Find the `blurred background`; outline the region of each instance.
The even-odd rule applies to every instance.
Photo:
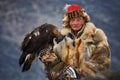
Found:
[[[30,70],[26,72],[22,73],[21,70],[21,69],[18,64],[18,60],[21,54],[21,50],[20,49],[21,43],[27,33],[32,31],[35,28],[39,26],[44,23],[48,23],[53,24],[57,26],[61,29],[62,27],[62,20],[64,12],[63,8],[67,2],[68,5],[69,4],[76,3],[80,5],[85,9],[90,16],[91,18],[91,22],[92,22],[99,28],[103,29],[106,34],[108,38],[108,41],[110,45],[111,51],[111,57],[112,61],[111,68],[112,71],[119,71],[120,65],[120,54],[119,50],[120,46],[120,17],[120,11],[119,6],[120,8],[120,4],[119,0],[0,0],[0,80],[45,80],[45,73],[43,69],[43,65],[39,60],[33,63]]]

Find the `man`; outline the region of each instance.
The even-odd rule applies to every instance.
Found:
[[[71,4],[73,5],[69,5],[66,7],[66,11],[68,11],[64,14],[63,21],[63,28],[61,31],[61,33],[71,39],[64,39],[65,40],[57,44],[56,49],[58,50],[54,50],[54,52],[58,57],[60,60],[60,62],[57,62],[57,66],[56,63],[54,67],[53,65],[50,72],[50,74],[54,75],[52,77],[59,79],[72,77],[72,80],[74,77],[74,80],[78,80],[79,77],[81,79],[86,77],[87,76],[95,76],[96,73],[100,73],[100,72],[108,70],[110,66],[111,61],[110,57],[110,51],[106,36],[103,30],[96,28],[96,26],[92,23],[90,22],[90,18],[88,14],[85,11],[85,10],[78,5],[76,4]],[[66,40],[68,40],[68,43],[66,43],[65,44]],[[68,77],[65,76],[67,73]],[[79,76],[76,77],[77,73]],[[70,57],[68,53],[72,54],[70,55]],[[52,61],[53,63],[57,61]],[[77,54],[78,52],[78,55],[74,55]],[[73,45],[70,44],[72,43]],[[79,58],[77,57],[80,56]],[[67,46],[65,45],[67,44]],[[66,47],[68,48],[65,48]],[[66,56],[67,55],[69,56]],[[78,79],[75,79],[76,78]]]
[[[77,4],[73,4],[71,5],[67,5],[67,7],[65,7],[66,11],[65,15],[64,13],[63,22],[63,29],[61,31],[62,34],[65,35],[66,35],[72,39],[75,40],[79,38],[83,43],[84,47],[84,51],[83,58],[81,62],[81,66],[75,67],[75,68],[79,75],[84,77],[88,75],[93,76],[95,76],[96,73],[99,73],[104,71],[109,70],[110,65],[111,61],[110,56],[111,58],[110,50],[105,33],[104,34],[103,30],[96,28],[96,26],[92,23],[90,22],[90,18],[88,14],[85,11],[85,10],[78,5]],[[77,65],[78,63],[75,62]],[[75,46],[77,45],[75,44],[74,44]],[[74,63],[74,59],[73,62]]]

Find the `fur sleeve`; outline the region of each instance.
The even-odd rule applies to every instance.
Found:
[[[87,50],[92,51],[89,53],[93,53],[92,54],[89,58],[88,60],[84,60],[83,64],[82,65],[82,70],[87,73],[93,75],[96,73],[103,71],[105,71],[109,69],[111,61],[111,55],[109,46],[107,40],[105,33],[100,29],[96,29],[95,33],[93,37],[94,42],[91,47],[91,45],[88,46],[86,43],[87,47]]]

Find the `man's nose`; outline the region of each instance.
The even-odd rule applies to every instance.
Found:
[[[75,24],[77,24],[77,20],[75,18],[74,23]]]

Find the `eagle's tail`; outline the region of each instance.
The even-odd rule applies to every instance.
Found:
[[[33,59],[31,60],[27,59],[24,64],[22,70],[22,72],[28,71],[30,68],[33,61]]]
[[[24,72],[30,69],[32,63],[35,58],[36,57],[32,54],[23,54],[20,56],[19,63],[20,67],[23,63],[22,72]]]
[[[19,59],[19,65],[21,66],[25,61],[27,54],[23,52]]]

